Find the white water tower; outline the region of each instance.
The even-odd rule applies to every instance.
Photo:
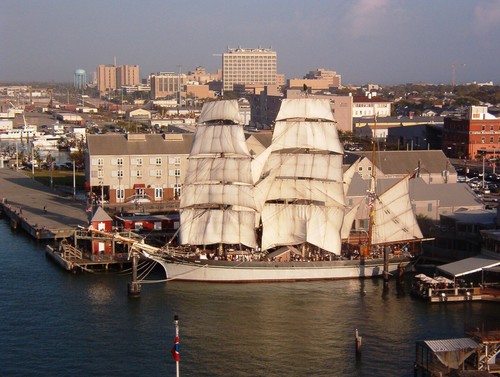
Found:
[[[87,83],[86,74],[85,70],[81,69],[76,69],[74,73],[74,88],[77,89],[84,89]]]

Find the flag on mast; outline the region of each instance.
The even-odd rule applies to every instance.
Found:
[[[180,358],[179,349],[179,337],[176,337],[175,339],[175,343],[171,350],[171,353],[173,357],[176,362],[179,362]]]

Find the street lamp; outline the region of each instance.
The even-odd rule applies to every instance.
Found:
[[[75,164],[75,160],[72,161],[73,169],[73,198],[76,199],[76,173]]]
[[[53,188],[53,172],[54,162],[52,161],[50,161],[50,186],[52,190]]]

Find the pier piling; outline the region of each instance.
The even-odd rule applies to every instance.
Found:
[[[361,355],[362,337],[360,335],[359,337],[358,329],[356,329],[355,332],[355,339],[356,355],[359,356]]]
[[[139,257],[138,253],[134,251],[133,253],[132,251],[132,280],[128,285],[128,293],[129,297],[140,297],[141,287],[141,286],[137,279],[137,273],[138,261]]]

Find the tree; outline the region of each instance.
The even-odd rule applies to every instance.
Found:
[[[75,162],[76,167],[80,167],[84,166],[85,160],[85,153],[84,151],[79,149],[80,150],[70,153],[70,159]]]

